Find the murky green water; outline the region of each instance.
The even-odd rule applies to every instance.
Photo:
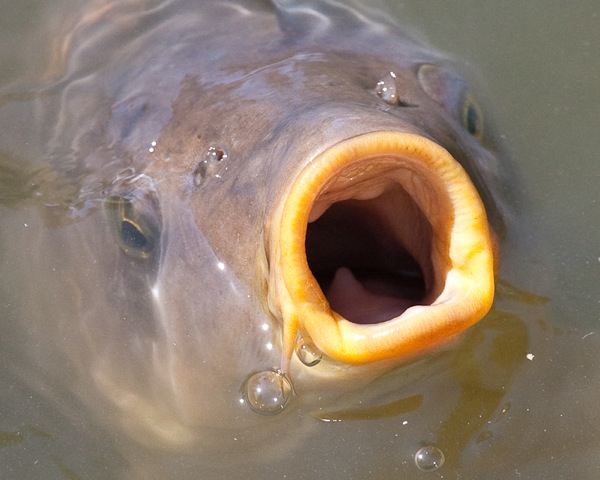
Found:
[[[553,5],[543,2],[436,1],[396,3],[391,7],[402,23],[422,33],[434,46],[451,53],[475,74],[475,86],[491,108],[498,133],[503,137],[515,175],[514,189],[515,219],[503,252],[503,263],[497,304],[490,316],[470,331],[456,353],[407,372],[415,378],[404,383],[400,394],[382,394],[377,400],[387,408],[328,412],[307,436],[299,431],[297,446],[282,442],[275,460],[247,465],[226,474],[232,478],[449,478],[567,478],[596,479],[600,474],[600,412],[596,404],[600,389],[600,202],[598,153],[600,149],[600,7],[592,0]],[[157,478],[173,476],[206,478],[214,473],[188,456],[167,456],[157,465],[155,452],[139,452],[120,437],[111,438],[110,417],[105,420],[108,432],[88,420],[88,415],[59,385],[45,396],[31,391],[18,380],[18,374],[28,375],[29,365],[19,355],[21,337],[6,335],[2,348],[0,376],[0,478],[108,478],[126,462],[121,456],[125,450],[134,464],[145,465]],[[0,81],[5,84],[24,75],[35,78],[43,71],[43,60],[49,53],[47,3],[13,1],[5,8],[1,23]],[[34,133],[13,106],[15,115],[2,115],[0,152],[30,159],[40,154]],[[433,472],[422,472],[413,464],[416,451],[426,445],[436,445],[445,454],[445,465]],[[2,270],[1,312],[4,331],[12,332],[11,322],[19,321],[10,300],[12,270]],[[46,399],[55,395],[64,399],[56,410]]]

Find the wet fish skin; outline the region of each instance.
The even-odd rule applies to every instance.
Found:
[[[114,422],[141,444],[167,446],[176,451],[224,452],[264,447],[273,432],[295,424],[293,443],[301,442],[300,424],[311,425],[309,416],[298,420],[292,413],[308,411],[346,392],[359,390],[383,370],[355,367],[334,380],[324,367],[319,375],[298,366],[293,379],[299,395],[290,411],[276,417],[260,417],[240,403],[239,387],[250,372],[279,366],[282,328],[273,318],[268,303],[268,222],[286,187],[313,158],[337,142],[368,132],[398,130],[432,138],[465,164],[491,211],[497,210],[494,174],[499,169],[495,155],[467,131],[461,121],[424,91],[417,75],[419,65],[432,63],[452,72],[445,58],[405,36],[392,23],[366,23],[363,16],[332,1],[320,4],[321,10],[262,1],[245,3],[171,2],[139,11],[137,1],[123,6],[110,4],[85,14],[63,46],[64,55],[54,63],[49,89],[61,93],[40,98],[49,116],[59,114],[47,147],[52,170],[79,188],[79,201],[48,209],[42,206],[44,218],[30,220],[30,225],[44,232],[35,245],[45,255],[20,254],[22,263],[38,270],[40,278],[54,278],[52,285],[29,284],[32,308],[28,329],[49,340],[43,351],[35,353],[37,364],[48,365],[42,384],[56,382],[56,364],[75,365],[75,376],[60,380],[94,410],[110,410]],[[156,248],[149,262],[123,253],[113,235],[111,212],[100,205],[124,195],[157,231]],[[394,71],[404,106],[392,106],[374,94],[376,83]],[[48,230],[42,224],[49,217],[64,225]],[[113,41],[121,45],[118,56],[106,54]],[[444,86],[463,88],[459,75]]]

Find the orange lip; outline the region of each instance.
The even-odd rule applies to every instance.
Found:
[[[282,369],[287,372],[299,334],[310,337],[316,346],[327,355],[345,363],[359,364],[385,360],[401,361],[445,343],[457,334],[481,319],[491,307],[494,291],[494,247],[483,204],[469,177],[457,161],[442,147],[420,135],[394,132],[376,132],[353,137],[327,149],[302,170],[275,210],[269,232],[269,303],[273,312],[283,323],[283,346]]]

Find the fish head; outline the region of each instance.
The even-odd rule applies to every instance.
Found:
[[[184,137],[201,139],[206,157],[180,171],[180,178],[187,176],[197,225],[241,278],[251,285],[278,326],[284,326],[282,370],[287,371],[298,336],[305,335],[328,356],[349,364],[402,362],[414,354],[438,346],[483,317],[492,304],[494,266],[497,262],[496,239],[477,186],[467,172],[483,162],[485,174],[497,167],[495,156],[482,144],[482,114],[460,77],[446,66],[336,51],[318,51],[315,47],[263,67],[243,69],[250,73],[209,93],[193,79],[183,89],[175,108],[191,129]],[[169,125],[157,145],[169,153],[183,143],[181,124],[173,132]],[[204,139],[206,118],[216,132],[213,143]],[[216,174],[205,178],[202,172],[214,167]],[[488,196],[488,183],[482,183],[481,190]],[[497,215],[495,202],[488,208]],[[336,347],[327,343],[335,336]],[[416,334],[415,325],[425,326]],[[382,343],[369,345],[377,337]]]
[[[133,437],[145,444],[211,451],[272,438],[283,421],[307,422],[302,415],[351,391],[357,392],[385,372],[453,342],[462,331],[482,319],[492,305],[499,236],[503,229],[497,191],[499,161],[486,142],[482,112],[462,79],[442,56],[408,38],[392,23],[368,21],[337,6],[344,19],[282,3],[274,10],[257,1],[255,10],[227,4],[211,6],[237,19],[247,44],[240,47],[240,35],[221,35],[210,14],[193,11],[164,20],[153,11],[138,21],[152,26],[104,69],[86,77],[86,58],[62,79],[61,114],[51,144],[55,153],[69,144],[69,172],[78,171],[85,204],[101,205],[52,235],[57,245],[78,245],[60,258],[75,273],[85,261],[87,280],[74,288],[80,293],[60,327],[70,339],[70,356]],[[135,32],[129,8],[110,5],[102,15],[94,13],[80,29],[113,19],[110,35]],[[254,397],[265,381],[279,397],[272,408]],[[74,119],[69,113],[83,108],[88,114]]]

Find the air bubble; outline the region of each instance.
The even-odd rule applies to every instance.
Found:
[[[242,393],[247,403],[254,412],[265,415],[273,415],[281,412],[287,405],[291,397],[293,391],[291,382],[282,372],[274,370],[268,370],[255,373],[249,376],[242,386]]]
[[[295,352],[300,361],[305,365],[309,367],[312,367],[318,364],[322,359],[323,354],[316,346],[310,338],[311,337],[303,337],[305,338],[300,338],[296,344]]]
[[[444,453],[438,448],[434,446],[425,446],[418,450],[415,455],[415,463],[418,469],[425,472],[432,472],[441,468],[445,461]]]
[[[390,72],[377,83],[375,89],[376,95],[382,99],[382,100],[390,105],[396,106],[399,103],[398,98],[396,86],[396,76],[394,72]]]

